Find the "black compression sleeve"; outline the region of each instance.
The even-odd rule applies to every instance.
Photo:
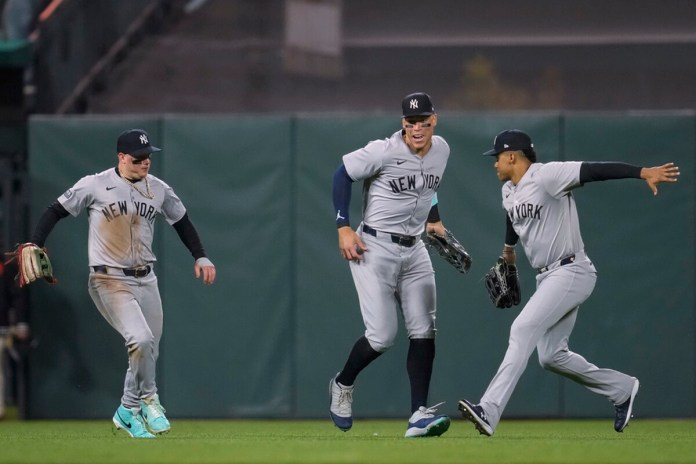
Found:
[[[588,182],[609,180],[611,179],[640,178],[641,167],[621,162],[582,162],[580,170],[580,182],[584,184]]]
[[[441,219],[439,213],[438,204],[436,204],[431,207],[427,220],[428,223],[435,223],[440,221]]]
[[[344,164],[341,164],[333,176],[333,203],[336,214],[336,224],[337,228],[345,226],[350,226],[349,211],[352,189],[353,180],[347,173]]]
[[[63,219],[69,215],[68,211],[57,201],[56,201],[46,209],[40,218],[31,236],[30,241],[40,247],[43,247],[48,236],[59,220]]]
[[[173,226],[181,240],[195,259],[206,257],[206,254],[198,234],[194,226],[190,220],[187,213],[179,221],[173,224]]]
[[[511,219],[510,219],[509,215],[506,215],[506,229],[505,244],[511,246],[516,245],[519,239],[518,235],[515,231],[512,225]]]

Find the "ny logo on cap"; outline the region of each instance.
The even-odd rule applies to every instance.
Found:
[[[416,99],[411,99],[410,102],[410,108],[413,109],[418,109],[418,100]]]
[[[145,134],[141,134],[139,137],[141,144],[145,145],[149,143],[147,136]]]

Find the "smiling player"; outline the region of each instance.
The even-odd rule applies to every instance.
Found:
[[[450,151],[444,139],[433,134],[439,120],[429,97],[426,93],[413,93],[402,100],[402,128],[389,138],[370,142],[363,148],[343,156],[343,162],[334,175],[333,192],[339,250],[342,257],[348,261],[359,299],[365,332],[354,345],[343,368],[330,382],[330,415],[337,427],[346,432],[352,427],[352,405],[354,382],[361,371],[392,346],[396,337],[399,315],[403,318],[410,342],[407,359],[407,368],[411,389],[411,414],[405,437],[421,437],[438,436],[446,432],[450,424],[450,417],[436,414],[435,406],[426,407],[435,351],[435,336],[436,290],[434,272],[429,255],[420,236],[425,230],[444,236],[445,230],[439,217],[436,193],[445,170]],[[350,227],[349,206],[353,182],[363,182],[363,218],[355,231]]]

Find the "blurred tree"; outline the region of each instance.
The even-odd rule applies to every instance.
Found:
[[[509,79],[504,80],[491,60],[481,55],[477,55],[462,65],[461,85],[452,95],[448,101],[454,110],[497,110],[536,109],[554,109],[562,107],[564,91],[563,81],[560,71],[554,68],[546,68],[540,73],[539,77],[532,80],[533,84],[527,87],[513,82]]]

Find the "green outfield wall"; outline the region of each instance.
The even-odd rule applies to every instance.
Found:
[[[159,260],[155,266],[166,311],[158,378],[161,397],[171,418],[328,417],[328,380],[341,368],[353,343],[364,332],[348,265],[338,254],[331,194],[332,176],[343,155],[374,139],[387,137],[399,128],[399,117],[369,114],[312,114],[263,116],[32,117],[29,128],[31,227],[48,205],[81,177],[116,165],[115,141],[120,131],[134,126],[146,129],[163,152],[153,156],[153,174],[169,183],[183,200],[219,273],[215,286],[205,287],[193,277],[193,260],[171,227],[159,220],[155,248]],[[596,364],[639,376],[642,386],[635,410],[637,417],[696,417],[696,318],[694,261],[696,118],[694,111],[669,113],[569,113],[441,114],[437,132],[448,140],[452,153],[438,196],[443,220],[473,255],[473,267],[468,275],[458,274],[443,261],[434,259],[438,284],[437,354],[430,395],[431,403],[446,401],[440,410],[457,417],[456,406],[460,398],[479,399],[506,351],[509,327],[519,309],[499,310],[491,306],[481,279],[500,252],[506,227],[492,158],[480,156],[500,130],[517,127],[532,134],[540,160],[618,160],[649,166],[675,161],[682,169],[679,183],[661,186],[656,198],[642,181],[624,180],[589,184],[576,192],[586,250],[600,273],[596,289],[581,309],[569,347]],[[127,361],[123,341],[100,316],[87,294],[87,222],[84,214],[60,221],[46,243],[60,283],[52,287],[42,282],[30,286],[31,318],[39,343],[31,358],[30,418],[109,418],[119,403]],[[611,403],[541,368],[534,353],[505,413],[507,417],[614,417]],[[363,372],[355,390],[354,415],[360,417],[408,417],[410,404],[405,362],[407,341],[402,327],[396,345]],[[532,294],[535,274],[524,258],[519,259],[524,301]],[[360,190],[354,187],[351,217],[359,218]]]

